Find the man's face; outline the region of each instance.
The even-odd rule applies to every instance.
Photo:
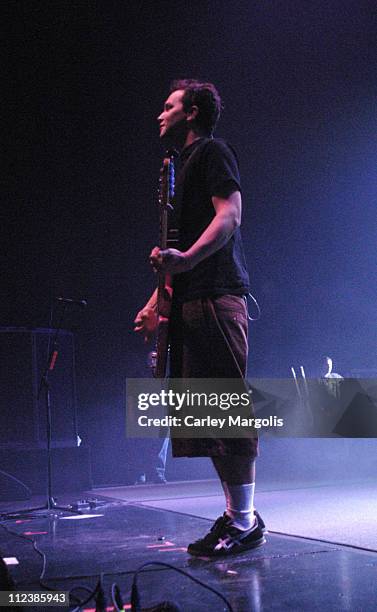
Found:
[[[158,117],[160,128],[160,138],[167,138],[173,142],[183,134],[184,134],[187,129],[187,113],[184,112],[183,108],[182,99],[184,94],[184,90],[176,90],[170,94],[165,103],[163,112]]]

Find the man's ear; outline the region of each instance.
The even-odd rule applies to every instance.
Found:
[[[193,105],[190,110],[187,114],[187,121],[192,122],[190,121],[195,121],[196,118],[199,112],[199,110],[197,106],[195,105]]]

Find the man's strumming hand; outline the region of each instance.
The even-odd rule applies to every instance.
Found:
[[[134,322],[135,326],[134,331],[143,335],[145,343],[150,342],[153,337],[156,331],[157,326],[158,322],[156,309],[151,307],[146,306],[138,312]]]

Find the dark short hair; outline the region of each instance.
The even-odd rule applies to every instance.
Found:
[[[207,134],[212,135],[220,116],[222,106],[222,102],[219,94],[215,86],[211,83],[203,82],[193,79],[179,79],[172,82],[170,88],[170,93],[177,90],[185,90],[182,101],[184,111],[189,112],[193,105],[197,106],[199,111],[195,121]]]

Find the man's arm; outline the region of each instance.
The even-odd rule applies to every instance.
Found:
[[[233,234],[241,222],[242,203],[240,191],[235,191],[226,198],[222,198],[215,196],[211,197],[216,214],[211,222],[198,239],[185,253],[176,249],[167,249],[162,251],[156,246],[152,251],[150,257],[150,261],[155,271],[162,271],[174,274],[188,271],[193,268],[200,262],[213,254],[226,244]]]

